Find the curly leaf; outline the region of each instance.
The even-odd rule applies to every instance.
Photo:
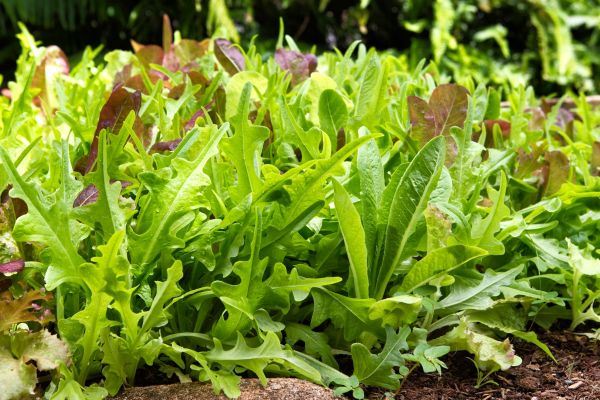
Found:
[[[462,350],[467,351],[475,356],[475,361],[480,369],[488,371],[499,370],[505,370],[511,367],[520,365],[522,361],[520,357],[516,356],[513,348],[508,339],[501,342],[486,335],[480,332],[474,324],[466,322],[465,319],[461,319],[459,325],[443,336],[432,341],[433,344],[449,345],[453,351],[458,351]]]

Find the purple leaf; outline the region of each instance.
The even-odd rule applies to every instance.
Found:
[[[78,207],[93,203],[97,201],[99,194],[98,190],[94,184],[90,184],[85,188],[81,191],[74,201],[73,208]]]
[[[24,260],[20,259],[19,260],[15,260],[0,264],[0,273],[4,274],[8,274],[17,273],[23,270],[24,266]]]
[[[141,104],[141,93],[138,91],[131,92],[121,86],[119,86],[114,89],[109,98],[101,110],[96,130],[97,134],[103,129],[110,129],[113,133],[118,133],[123,123],[131,110],[138,114]]]
[[[132,92],[126,89],[122,86],[117,86],[113,91],[105,104],[101,110],[95,133],[90,150],[85,171],[86,173],[90,171],[97,157],[98,145],[98,135],[102,129],[107,129],[114,133],[118,133],[129,113],[133,110],[136,115],[136,120],[133,128],[137,135],[141,137],[144,132],[144,127],[142,121],[137,115],[141,105],[141,92],[137,90]]]
[[[274,57],[276,62],[282,69],[290,72],[292,77],[292,84],[296,84],[309,77],[311,73],[315,71],[317,66],[317,58],[312,54],[303,54],[296,51],[280,48],[276,50]]]
[[[226,39],[219,38],[214,40],[214,52],[218,61],[221,65],[230,75],[234,75],[239,72],[245,69],[245,60],[244,56],[237,46],[234,45]]]
[[[191,129],[195,126],[196,120],[205,116],[205,110],[210,110],[214,104],[212,100],[205,106],[194,113],[190,119],[186,122],[185,126],[185,130],[187,131]]]
[[[538,146],[534,144],[532,148],[531,152],[527,153],[520,147],[517,151],[517,165],[515,169],[514,176],[519,179],[522,179],[530,177],[536,173],[536,171],[540,171],[544,164],[540,159],[545,150],[545,146]]]
[[[88,205],[93,203],[97,201],[99,194],[98,190],[94,184],[90,184],[85,188],[81,191],[74,201],[73,206],[74,208]],[[131,182],[125,181],[119,181],[121,185],[121,189],[124,189],[131,185]],[[117,181],[115,180],[110,180],[111,184]]]
[[[171,151],[175,150],[180,143],[181,143],[182,139],[176,139],[170,141],[158,142],[153,145],[150,150],[151,153],[160,152]]]

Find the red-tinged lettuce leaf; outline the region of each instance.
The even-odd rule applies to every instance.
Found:
[[[163,22],[162,43],[164,52],[166,53],[170,51],[172,42],[173,40],[173,34],[171,22],[169,17],[167,14],[163,14]]]
[[[135,54],[143,65],[147,68],[151,64],[155,64],[162,65],[164,56],[164,51],[160,46],[154,45],[144,45],[131,40],[131,44]]]
[[[182,39],[174,45],[174,53],[179,62],[180,66],[186,66],[193,62],[197,59],[205,55],[208,51],[210,43],[209,39],[199,41],[188,39]]]
[[[34,98],[34,103],[39,106],[43,103],[52,108],[54,106],[53,101],[54,96],[52,87],[58,75],[68,75],[70,70],[68,60],[64,52],[58,46],[49,46],[45,51],[44,55],[35,70],[32,79],[30,88],[35,89],[39,89],[40,93]]]
[[[84,206],[88,204],[93,203],[97,201],[99,193],[95,185],[91,184],[82,190],[82,192],[75,198],[73,205],[74,209],[76,207]]]
[[[90,172],[97,157],[98,149],[98,135],[102,129],[106,129],[114,133],[118,133],[128,115],[132,111],[136,114],[136,118],[133,129],[140,138],[144,132],[144,127],[142,122],[138,115],[141,104],[141,92],[128,90],[122,86],[118,86],[113,91],[104,106],[102,107],[96,129],[95,135],[88,156],[85,172]]]
[[[600,176],[600,141],[595,141],[592,145],[591,169],[592,174],[595,176]]]
[[[20,259],[19,260],[15,260],[0,264],[0,274],[4,274],[4,275],[17,273],[21,271],[24,267],[24,260]]]
[[[411,136],[422,144],[426,143],[436,135],[435,124],[435,117],[427,102],[420,98],[415,96],[409,96],[408,99],[409,113],[411,124],[411,130],[412,128]]]
[[[153,145],[150,150],[151,153],[170,151],[171,151],[175,150],[180,143],[181,143],[182,139],[176,139],[174,140],[162,142],[158,142]]]
[[[510,135],[511,127],[510,122],[502,119],[495,119],[493,120],[485,120],[484,123],[486,134],[485,147],[489,148],[492,147],[496,147],[500,144],[495,142],[494,133],[494,127],[498,126],[503,139],[508,139]]]
[[[433,92],[429,101],[430,106],[435,118],[436,130],[436,134],[447,135],[451,127],[455,126],[459,127],[463,127],[467,115],[468,99],[469,93],[467,89],[459,85],[451,84],[445,84],[437,87]]]
[[[561,103],[560,108],[556,112],[554,123],[554,127],[555,126],[565,131],[567,135],[572,137],[573,127],[573,122],[576,120],[581,120],[579,116],[572,111],[571,112],[572,103],[569,103],[567,98],[567,101]],[[553,109],[557,103],[556,99],[541,99],[541,109],[546,117],[552,113]]]
[[[289,71],[292,77],[292,84],[294,85],[304,80],[309,77],[311,73],[315,71],[317,66],[317,58],[311,53],[303,54],[296,51],[280,48],[276,50],[274,57],[278,65],[284,70]]]
[[[14,238],[12,233],[17,219],[23,215],[27,214],[28,210],[27,204],[20,198],[14,198],[10,197],[9,193],[13,186],[9,184],[5,190],[0,195],[0,263],[8,263],[22,258],[21,252],[22,248]],[[0,268],[1,273],[2,268]]]
[[[202,72],[194,70],[190,70],[189,67],[185,67],[181,70],[186,73],[188,76],[193,85],[197,85],[199,84],[206,87],[210,85],[211,82]],[[197,93],[198,97],[202,95],[202,93]]]
[[[186,83],[182,83],[173,87],[169,90],[168,97],[169,98],[177,100],[178,99],[182,96],[185,91],[186,85]]]
[[[177,71],[184,68],[189,65],[193,64],[196,59],[201,57],[207,53],[210,43],[209,39],[198,41],[190,39],[182,39],[173,45],[172,40],[172,31],[166,15],[163,35],[163,46],[153,45],[143,45],[131,39],[131,44],[137,57],[145,68],[148,68],[150,64],[155,64],[160,65],[172,71]],[[161,77],[165,78],[162,74],[158,73]],[[152,72],[157,75],[157,70]]]
[[[137,74],[137,75],[132,76],[125,80],[123,86],[131,89],[135,91],[138,91],[143,94],[149,94],[147,89],[144,83],[141,75]],[[148,76],[150,80],[153,84],[157,82],[160,78],[160,77],[154,74],[149,74]]]
[[[411,136],[423,145],[436,136],[441,135],[448,135],[451,127],[455,126],[459,127],[463,127],[467,115],[468,99],[469,92],[464,87],[454,84],[444,84],[435,88],[428,102],[425,101],[415,96],[408,96],[409,113],[411,122],[412,130]]]
[[[529,129],[532,130],[540,130],[544,128],[545,123],[546,119],[546,115],[543,110],[539,107],[533,107],[530,111],[531,117],[529,121]]]
[[[113,87],[116,87],[123,84],[132,76],[133,64],[126,64],[123,68],[116,73],[113,82]]]
[[[96,130],[97,133],[104,129],[110,130],[114,133],[118,133],[124,121],[130,112],[133,111],[137,114],[139,111],[141,104],[141,93],[138,91],[131,92],[123,87],[118,87],[114,89],[109,98],[101,110],[99,119]]]
[[[549,196],[557,192],[564,183],[568,181],[570,173],[570,164],[566,155],[560,151],[550,151],[545,153],[544,158],[546,162],[542,170],[543,182],[543,191],[544,195]]]
[[[540,171],[544,164],[541,158],[545,150],[545,145],[537,145],[533,144],[531,152],[525,152],[521,147],[517,151],[517,159],[514,175],[516,178],[521,179],[527,178]]]
[[[576,118],[573,112],[565,108],[560,108],[558,111],[555,123],[555,125],[563,129],[564,129],[568,132],[572,132],[573,122]]]
[[[230,75],[234,75],[239,72],[245,69],[245,58],[239,48],[226,39],[219,38],[214,40],[214,52],[218,61],[221,65]]]
[[[97,188],[94,184],[90,184],[81,191],[76,198],[73,203],[73,207],[80,207],[95,203],[98,200],[99,192]],[[124,189],[131,185],[131,182],[124,181],[120,181],[121,189]],[[110,180],[111,184],[117,181],[114,180]]]
[[[493,130],[494,126],[498,125],[504,138],[508,138],[510,133],[511,126],[510,122],[502,119],[497,119],[493,120],[485,120],[484,122],[487,132],[491,134]]]
[[[18,298],[14,298],[10,292],[6,291],[0,294],[0,321],[0,333],[9,330],[15,324],[27,322],[37,322],[43,325],[52,319],[51,311],[37,303],[47,301],[52,297],[50,293],[39,291],[28,291]]]
[[[164,53],[164,56],[162,62],[162,66],[170,71],[175,72],[179,70],[181,66],[177,57],[175,54],[174,49],[172,46],[169,52]]]
[[[209,86],[211,81],[198,71],[190,70],[190,67],[194,67],[194,63],[191,63],[181,69],[181,71],[185,72],[189,79],[192,85],[200,85],[204,87]],[[179,99],[183,94],[187,86],[187,83],[182,83],[175,86],[169,90],[168,98]],[[199,90],[193,95],[198,99],[202,98],[204,94],[203,90]],[[165,82],[165,86],[168,87],[168,82]]]
[[[215,102],[211,100],[206,106],[199,110],[195,112],[192,116],[186,123],[184,127],[186,131],[190,130],[191,129],[195,126],[196,122],[199,118],[203,118],[205,115],[205,111],[211,110],[214,103]]]

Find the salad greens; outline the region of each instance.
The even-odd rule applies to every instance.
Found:
[[[442,372],[445,354],[458,349],[471,353],[478,369],[489,373],[521,364],[510,340],[527,340],[553,356],[534,331],[569,324],[571,329],[598,330],[600,289],[600,115],[580,94],[549,101],[536,99],[531,88],[515,87],[509,92],[479,85],[445,83],[433,67],[423,63],[408,71],[397,57],[354,44],[344,53],[302,54],[289,36],[273,57],[264,58],[253,44],[245,51],[223,39],[198,41],[166,37],[162,46],[134,44],[134,52],[115,51],[98,60],[98,49],[87,49],[74,67],[56,47],[41,47],[24,28],[16,78],[0,101],[1,262],[0,299],[0,398],[9,399],[35,393],[38,371],[55,371],[44,396],[50,399],[96,399],[115,394],[125,385],[134,385],[139,369],[151,368],[157,380],[173,377],[211,382],[215,390],[236,398],[241,376],[297,376],[361,398],[367,385],[396,391],[417,365],[427,372]]]

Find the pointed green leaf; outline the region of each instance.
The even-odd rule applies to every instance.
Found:
[[[455,245],[447,247],[440,248],[426,254],[426,256],[414,264],[404,278],[400,287],[399,291],[410,293],[419,287],[425,285],[432,280],[436,279],[469,262],[477,258],[484,256],[487,252],[480,248],[461,245]]]
[[[346,105],[343,98],[334,89],[326,89],[320,94],[318,108],[320,125],[322,130],[326,132],[333,147],[337,142],[337,136],[339,131],[347,121],[348,113]]]
[[[367,254],[365,235],[361,222],[360,216],[349,195],[340,183],[335,178],[332,182],[334,189],[334,201],[341,232],[343,236],[350,265],[352,281],[356,297],[361,298],[369,298],[369,290]]]
[[[383,245],[383,252],[378,269],[376,284],[370,289],[376,298],[381,300],[396,267],[405,256],[404,251],[410,236],[414,231],[417,223],[422,216],[430,195],[437,183],[443,166],[445,151],[445,141],[443,137],[436,137],[423,147],[408,166],[394,191],[393,197],[389,205],[389,214],[382,217],[385,233]]]

